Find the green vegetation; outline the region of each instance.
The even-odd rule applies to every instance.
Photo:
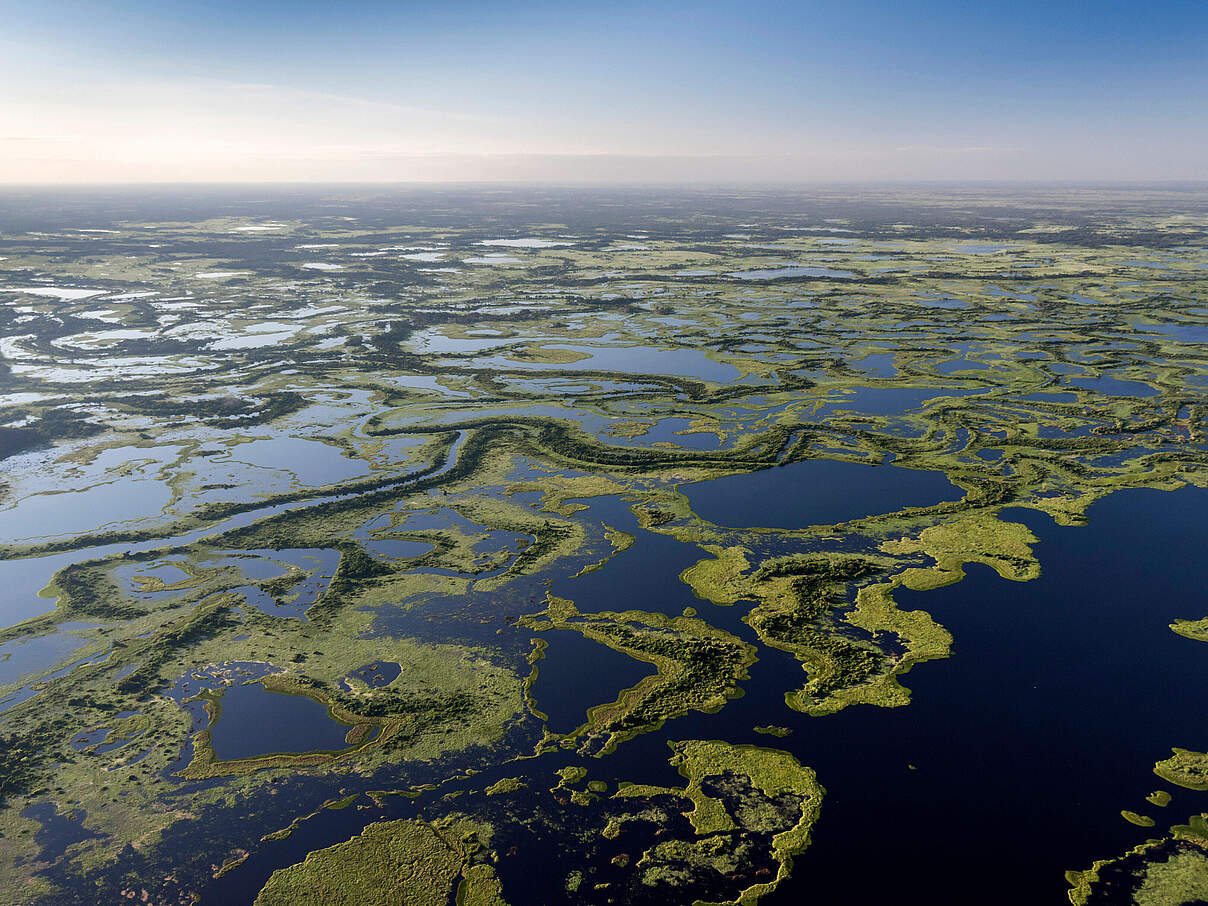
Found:
[[[1168,791],[1162,790],[1158,790],[1149,794],[1145,797],[1148,802],[1159,807],[1164,807],[1168,805],[1172,797]]]
[[[1066,872],[1071,887],[1068,896],[1072,906],[1097,906],[1101,904],[1128,903],[1137,906],[1181,906],[1201,901],[1208,897],[1208,822],[1200,815],[1191,818],[1188,824],[1173,827],[1169,836],[1146,841],[1120,857],[1098,861],[1088,870]],[[1150,820],[1140,824],[1145,827],[1153,826],[1154,821]]]
[[[737,683],[747,678],[747,669],[755,660],[755,648],[697,618],[633,611],[581,615],[572,602],[551,596],[546,610],[521,622],[532,630],[570,629],[622,653],[654,665],[658,671],[620,694],[615,702],[590,707],[584,724],[569,734],[549,738],[569,746],[579,740],[599,754],[609,753],[628,738],[662,727],[664,722],[692,710],[711,712],[721,709],[728,700],[741,694]]]
[[[454,894],[460,906],[502,906],[501,892],[494,872],[488,864],[468,864],[480,845],[476,837],[481,830],[467,822],[430,823],[414,820],[400,820],[369,825],[361,834],[341,844],[310,853],[303,862],[275,872],[255,900],[257,906],[274,906],[278,904],[347,904],[351,906],[444,906]]]
[[[1208,754],[1174,747],[1172,757],[1156,763],[1153,772],[1170,783],[1193,790],[1208,790]]]
[[[786,699],[793,708],[818,713],[828,709],[827,700],[842,689],[860,685],[886,669],[883,651],[874,646],[826,629],[843,600],[842,593],[847,584],[871,574],[875,567],[870,561],[857,558],[787,557],[767,562],[752,574],[750,588],[761,601],[745,618],[765,644],[788,651],[801,660],[809,678],[802,690],[789,693]]]
[[[1125,820],[1135,825],[1142,827],[1153,827],[1156,823],[1154,819],[1148,816],[1139,814],[1129,810],[1122,810],[1121,815]]]
[[[521,778],[515,777],[505,778],[498,781],[484,790],[485,795],[489,796],[502,795],[517,792],[525,788],[527,785]]]
[[[856,203],[844,197],[590,198],[529,204],[508,193],[442,202],[331,196],[261,236],[256,216],[155,223],[149,211],[124,211],[109,233],[72,230],[30,205],[30,226],[4,232],[0,285],[97,290],[77,300],[0,288],[5,394],[0,400],[6,568],[42,596],[13,595],[11,624],[0,628],[4,725],[0,733],[0,888],[24,903],[220,900],[253,852],[309,822],[365,812],[365,833],[274,874],[259,902],[502,902],[507,847],[536,824],[576,849],[556,882],[582,903],[691,898],[751,903],[781,880],[812,831],[822,787],[790,754],[717,741],[675,744],[684,789],[635,783],[618,791],[579,764],[691,715],[736,709],[753,663],[786,651],[802,665],[800,685],[774,691],[810,722],[852,705],[906,706],[904,675],[961,643],[923,610],[901,610],[896,600],[962,580],[970,562],[1022,583],[1040,574],[1031,532],[1002,511],[1022,507],[1076,526],[1093,502],[1121,489],[1208,486],[1204,324],[1207,220],[1197,196],[969,192],[954,196],[873,192]],[[740,530],[701,519],[682,492],[687,484],[822,458],[942,473],[963,491],[961,499],[825,525]],[[224,691],[246,681],[315,701],[347,729],[343,746],[222,762],[209,743],[222,725]],[[551,629],[567,629],[655,670],[611,701],[583,701],[587,721],[567,734],[549,733],[535,683]],[[1162,841],[1096,868],[1141,904],[1202,899],[1203,819],[1195,818]],[[645,577],[628,569],[653,533],[693,547],[671,615],[634,609]],[[1154,769],[1171,784],[1208,790],[1208,756],[1180,749]],[[564,578],[614,570],[617,603],[593,614]],[[471,263],[499,235],[554,241],[510,248],[518,265]],[[743,279],[787,261],[816,262],[847,275]],[[808,733],[771,725],[753,728],[808,756]],[[1208,620],[1189,614],[1170,629],[1204,641]],[[416,819],[370,812],[389,800],[416,807]],[[1108,888],[1089,873],[1076,878],[1091,903]],[[961,250],[965,241],[1008,245],[993,255]]]
[[[770,834],[771,855],[779,867],[774,879],[746,886],[732,902],[753,905],[790,873],[793,857],[807,848],[824,793],[811,770],[802,766],[788,753],[750,746],[735,746],[719,741],[689,741],[673,743],[671,762],[689,783],[682,789],[632,785],[620,788],[613,798],[638,799],[666,795],[680,796],[694,805],[688,816],[698,840],[660,843],[643,854],[637,865],[647,886],[674,884],[705,868],[732,873],[743,862],[741,841],[749,834]],[[728,795],[723,799],[705,792],[704,782],[714,778],[743,778],[751,790],[766,797],[762,803]],[[768,803],[779,797],[788,797],[794,817],[786,821],[782,812]]]
[[[1170,624],[1170,628],[1175,632],[1188,638],[1200,641],[1208,641],[1208,617],[1197,620],[1177,620]]]

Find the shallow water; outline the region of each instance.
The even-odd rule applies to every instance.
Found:
[[[192,543],[201,538],[248,525],[259,519],[348,497],[349,493],[335,493],[303,501],[255,508],[212,524],[173,536],[134,543],[119,542],[68,552],[28,558],[0,560],[0,584],[8,591],[0,601],[0,624],[7,626],[52,610],[55,599],[38,597],[56,571],[70,564],[126,552],[134,553]],[[415,480],[417,476],[437,476],[453,468],[466,435],[461,432],[449,448],[444,463],[438,467],[427,466],[417,469],[414,474],[404,476],[391,487],[399,487]]]
[[[1208,343],[1208,325],[1196,324],[1165,324],[1145,327],[1147,332],[1162,334],[1181,343],[1196,344]]]
[[[54,632],[43,636],[14,640],[0,644],[0,685],[6,685],[43,671],[66,658],[86,644],[87,640],[74,633],[79,630],[93,628],[98,624],[65,622],[59,625]]]
[[[871,354],[859,359],[850,361],[851,367],[864,371],[873,377],[887,379],[895,377],[898,373],[898,369],[895,363],[895,355],[891,353],[884,353],[880,354]]]
[[[171,489],[164,483],[154,479],[103,482],[80,491],[37,494],[23,498],[13,507],[0,512],[10,540],[23,540],[84,532],[102,525],[148,519],[161,512],[172,499]]]
[[[530,237],[531,238],[508,239],[481,240],[478,245],[518,248],[543,249],[569,246],[574,243],[565,241],[559,241]]]
[[[609,442],[618,445],[637,445],[644,446],[656,443],[672,443],[685,448],[700,450],[716,450],[721,446],[718,435],[714,433],[689,431],[692,419],[680,417],[662,418],[645,434],[633,439],[619,438],[606,438]]]
[[[278,436],[233,446],[228,456],[214,461],[219,462],[243,463],[260,468],[290,472],[303,486],[318,487],[367,476],[371,470],[363,460],[350,458],[335,446],[318,441],[286,436]]]
[[[961,253],[978,254],[990,254],[1010,250],[1014,247],[1008,245],[980,244],[974,244],[956,245],[953,250]]]

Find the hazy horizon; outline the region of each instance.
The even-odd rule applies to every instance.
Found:
[[[658,188],[672,190],[742,189],[755,191],[798,190],[814,188],[888,189],[927,188],[938,190],[979,189],[1099,189],[1112,190],[1176,188],[1199,189],[1208,188],[1208,177],[1089,179],[1057,178],[971,178],[951,180],[929,178],[901,179],[767,179],[666,177],[616,179],[605,177],[562,178],[537,174],[531,177],[435,178],[399,178],[365,179],[333,177],[302,180],[256,178],[236,179],[127,179],[63,181],[39,180],[0,180],[0,189],[44,189],[169,188],[276,187],[335,188],[477,187],[481,186],[558,189],[591,189]]]
[[[935,0],[889,7],[879,3],[704,2],[597,7],[463,2],[435,9],[369,1],[342,8],[305,4],[121,0],[103,6],[78,0],[51,0],[8,12],[0,53],[0,183],[393,182],[812,183],[956,181],[1130,182],[1207,180],[1208,72],[1203,64],[1208,7],[1177,0],[1141,8],[1117,3],[1023,3],[1003,8]]]

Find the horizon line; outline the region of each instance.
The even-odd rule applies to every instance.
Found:
[[[495,179],[374,179],[271,180],[251,179],[24,181],[0,179],[0,189],[23,188],[191,187],[216,186],[315,187],[329,186],[402,187],[476,186],[573,188],[582,187],[682,187],[800,188],[826,186],[947,186],[951,187],[1020,186],[1096,188],[1115,188],[1169,186],[1208,187],[1208,177],[1150,177],[1086,179],[997,177],[952,179],[813,179],[791,180],[704,179],[554,179],[532,178]]]

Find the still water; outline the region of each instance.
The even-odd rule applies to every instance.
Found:
[[[270,692],[258,683],[242,684],[236,683],[226,688],[222,696],[220,717],[212,729],[211,745],[218,760],[231,760],[269,754],[343,749],[349,727],[332,720],[325,706],[309,697]]]
[[[682,487],[697,515],[716,524],[734,527],[795,528],[831,524],[912,507],[920,507],[960,499],[964,494],[941,473],[824,459],[816,459],[744,474],[738,474]]]
[[[1122,491],[1092,506],[1087,527],[1066,528],[1033,511],[1008,510],[1005,517],[1026,523],[1036,533],[1043,576],[1025,585],[1005,581],[984,567],[971,566],[964,582],[927,593],[898,592],[902,608],[925,608],[954,633],[953,657],[920,665],[902,680],[913,691],[912,705],[894,710],[861,705],[821,718],[788,710],[782,695],[805,680],[800,665],[785,653],[761,647],[741,697],[714,715],[691,713],[587,763],[593,779],[679,784],[666,762],[670,739],[713,738],[785,749],[816,771],[827,792],[812,846],[796,860],[792,877],[763,902],[776,906],[812,902],[837,906],[889,903],[924,906],[1006,905],[1064,902],[1064,872],[1125,851],[1155,832],[1129,825],[1118,814],[1123,807],[1154,815],[1162,829],[1208,807],[1208,796],[1167,786],[1150,769],[1173,746],[1207,748],[1208,683],[1203,683],[1206,646],[1169,631],[1171,619],[1208,614],[1208,567],[1200,556],[1208,543],[1208,490],[1187,488],[1176,492]],[[639,529],[622,500],[594,499],[584,518],[634,532],[638,542],[592,574],[555,583],[554,593],[573,598],[582,611],[637,609],[677,613],[690,603],[710,622],[755,644],[755,635],[742,621],[747,604],[719,607],[695,599],[677,575],[703,554],[694,547]],[[550,647],[534,692],[559,729],[578,722],[589,706],[612,700],[646,665],[617,669],[616,653],[567,632],[547,632]],[[309,849],[345,840],[370,821],[408,813],[402,805],[383,812],[346,810],[303,825],[293,839],[267,845],[210,892],[250,900],[274,868],[299,860]],[[514,902],[565,902],[561,872],[550,871],[564,845],[558,839],[526,836],[520,850],[499,862],[500,877]],[[777,478],[759,493],[764,500],[793,495],[792,470],[785,467],[754,474]],[[1162,787],[1175,796],[1167,809],[1151,808],[1142,797]],[[752,731],[762,723],[789,726],[793,735],[775,740]],[[718,517],[732,524],[747,521],[724,507]],[[545,760],[531,769],[536,777],[561,763]]]
[[[860,706],[821,718],[789,711],[782,694],[805,679],[798,664],[785,654],[763,648],[740,698],[715,715],[691,714],[623,746],[591,773],[643,780],[666,754],[666,739],[716,738],[786,749],[815,769],[827,792],[813,845],[796,861],[793,876],[766,904],[918,904],[927,906],[1064,902],[1064,872],[1122,852],[1156,833],[1124,822],[1119,813],[1124,807],[1155,816],[1159,830],[1208,807],[1208,795],[1165,785],[1151,769],[1173,747],[1208,748],[1208,684],[1203,681],[1208,647],[1169,631],[1170,620],[1208,614],[1208,567],[1201,558],[1208,541],[1208,490],[1189,488],[1176,492],[1122,491],[1092,506],[1089,525],[1068,529],[1033,511],[1007,510],[1006,518],[1026,523],[1037,535],[1042,577],[1024,585],[1003,580],[987,568],[972,565],[964,582],[927,593],[898,592],[902,609],[926,609],[955,635],[953,657],[919,666],[902,680],[913,692],[912,705],[897,710]],[[627,606],[658,610],[670,575],[677,575],[684,558],[622,556],[598,573],[628,587]],[[741,620],[743,604],[723,609],[697,601],[702,617],[754,643],[754,636]],[[766,722],[791,727],[792,736],[772,740],[751,730]],[[1167,809],[1152,808],[1142,797],[1160,787],[1174,794]],[[593,594],[577,596],[584,612],[604,603]],[[547,697],[559,687],[551,676]]]

